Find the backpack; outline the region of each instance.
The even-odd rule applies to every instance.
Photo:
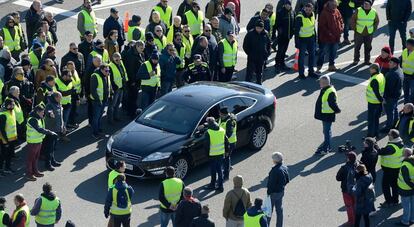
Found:
[[[347,193],[351,193],[352,191],[352,189],[356,183],[356,169],[349,166],[347,166],[347,174],[346,187]]]
[[[244,204],[242,200],[244,192],[243,190],[242,193],[240,197],[241,198],[238,198],[236,205],[233,211],[233,215],[238,218],[243,218],[244,214],[246,213],[246,209]],[[236,196],[237,197],[238,197],[236,193],[235,192],[234,190],[233,192]]]

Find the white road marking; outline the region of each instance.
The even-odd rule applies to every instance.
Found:
[[[116,5],[121,3],[125,1],[126,0],[104,0],[100,2],[102,3],[101,4],[93,6],[93,8],[94,10],[108,6]]]
[[[323,75],[325,75],[331,76],[329,77],[333,79],[339,80],[350,83],[363,86],[367,86],[368,84],[368,80],[359,78],[357,77],[351,76],[344,74],[336,72],[329,72]]]
[[[145,2],[149,1],[151,0],[136,0],[136,1],[121,3],[117,4],[113,4],[106,6],[102,6],[104,7],[97,6],[96,9],[94,8],[95,11],[98,11],[111,8],[113,7],[117,7],[129,5]],[[109,0],[107,1],[111,1],[113,0]]]
[[[56,15],[59,15],[74,19],[78,20],[77,19],[78,12],[61,9],[56,7],[48,6],[44,6],[44,11],[47,11],[52,13]],[[31,7],[32,2],[24,0],[18,0],[13,2],[13,4],[19,5],[22,6],[29,8]],[[104,21],[104,19],[98,18],[96,18],[98,24],[103,25]]]

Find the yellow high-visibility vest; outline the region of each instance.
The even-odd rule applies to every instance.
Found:
[[[373,76],[369,79],[369,83],[366,89],[366,99],[368,103],[375,104],[379,104],[381,103],[376,96],[371,86],[371,82],[374,80],[376,80],[378,82],[379,90],[380,95],[383,96],[385,88],[385,83],[386,83],[384,75],[381,73],[380,73]]]
[[[93,77],[95,77],[97,81],[98,85],[96,89],[97,89],[97,93],[99,98],[99,101],[103,102],[104,91],[104,87],[103,80],[100,75],[96,74],[98,73],[94,73],[90,76]],[[108,79],[107,77],[107,80],[108,92],[110,87],[111,86],[109,77]],[[91,93],[90,97],[93,101],[94,99],[94,98]]]
[[[168,6],[166,7],[166,11],[164,11],[162,7],[158,6],[156,6],[152,9],[160,13],[160,17],[161,19],[166,25],[168,28],[171,24],[170,22],[172,15],[172,7]]]
[[[399,175],[397,183],[398,187],[403,190],[411,190],[414,188],[412,188],[406,183],[402,174],[401,168],[399,171]],[[402,164],[402,166],[405,166],[408,170],[411,182],[414,182],[414,167],[411,163],[407,161],[403,161]]]
[[[246,212],[243,217],[244,222],[244,226],[249,227],[261,227],[260,220],[264,215],[263,213],[259,214],[255,216],[249,216],[247,212]]]
[[[26,217],[26,220],[24,224],[25,224],[25,227],[29,227],[30,225],[30,210],[28,206],[29,205],[24,205],[14,212],[12,219],[13,222],[16,221],[17,217],[20,212],[24,212]]]
[[[65,92],[73,89],[73,84],[72,80],[69,84],[66,85],[59,77],[55,79],[56,84],[59,92]],[[63,96],[62,94],[61,104],[64,105],[71,104],[71,94]]]
[[[156,87],[160,87],[161,79],[160,81],[161,75],[161,70],[159,64],[157,64],[156,69],[157,69],[157,73],[153,76],[150,77],[150,79],[146,79],[141,81],[141,85],[144,86]],[[150,74],[153,70],[152,64],[148,61],[147,60],[144,64],[146,68],[148,73]]]
[[[41,205],[39,213],[35,216],[35,219],[36,223],[43,225],[54,225],[56,221],[56,211],[60,204],[60,200],[57,196],[54,200],[50,200],[42,196],[41,197]]]
[[[164,191],[164,195],[167,201],[173,205],[176,205],[179,201],[180,200],[183,188],[183,183],[181,179],[177,178],[171,178],[167,179],[162,182]],[[160,203],[160,206],[165,209],[167,208],[164,204]]]
[[[121,67],[123,68],[124,74],[122,75],[118,68],[118,66],[112,62],[109,65],[110,69],[111,67],[113,79],[115,84],[116,84],[118,88],[122,88],[123,86],[123,79],[126,81],[128,81],[128,77],[127,74],[126,69],[121,59]]]
[[[324,113],[334,113],[334,110],[329,106],[328,99],[330,94],[333,93],[334,93],[335,97],[337,97],[337,93],[335,88],[332,86],[330,87],[324,91],[324,92],[321,99],[322,103],[321,108],[322,108],[321,112]]]
[[[311,36],[315,35],[315,17],[313,13],[312,14],[311,18],[304,17],[302,14],[297,15],[296,19],[299,19],[299,17],[302,21],[302,27],[300,28],[299,35],[300,38],[304,38],[313,37]]]
[[[161,53],[162,51],[166,46],[168,44],[167,39],[164,35],[163,35],[161,39],[157,37],[154,38],[154,43],[155,43],[157,47],[159,52]]]
[[[81,92],[81,80],[76,70],[74,70],[72,77],[72,82],[73,86],[75,89],[77,94],[80,94]]]
[[[27,143],[32,144],[42,143],[43,139],[45,138],[45,134],[43,134],[39,132],[30,125],[29,122],[32,117],[29,117],[28,121],[27,122],[26,139]],[[45,128],[45,123],[43,119],[36,119],[38,126],[42,128]]]
[[[88,12],[85,10],[83,10],[79,13],[82,13],[84,17],[84,27],[85,31],[89,31],[94,34],[97,34],[98,30],[97,26],[96,17],[94,11]],[[85,34],[79,34],[82,36]]]
[[[145,37],[145,30],[137,26],[130,26],[127,33],[127,38],[128,42],[132,41],[133,39],[133,34],[136,28],[137,29],[139,30],[141,35],[140,34],[139,40],[140,40],[144,41]]]
[[[223,61],[224,67],[232,67],[236,66],[237,61],[237,57],[238,45],[237,41],[234,41],[233,45],[232,43],[231,45],[227,39],[224,39],[220,41],[223,45],[224,49],[223,56]]]
[[[237,141],[237,121],[235,120],[229,119],[226,121],[222,121],[220,117],[219,122],[219,124],[220,128],[224,129],[226,132],[227,127],[227,123],[230,121],[234,121],[235,125],[233,129],[233,131],[231,135],[228,139],[228,142],[231,143],[236,143]]]
[[[105,63],[109,64],[110,62],[109,54],[107,50],[105,49],[103,49],[103,53],[102,55],[98,53],[98,52],[94,50],[90,53],[93,56],[91,57],[100,56],[102,58],[102,62]]]
[[[191,49],[194,43],[194,40],[192,34],[191,35],[190,33],[188,38],[183,35],[182,36],[182,42],[185,46],[186,48],[186,52],[185,57],[187,58],[191,58]]]
[[[0,111],[0,115],[5,115],[6,119],[6,128],[5,128],[7,140],[9,141],[13,141],[17,139],[17,125],[15,113],[14,111],[5,110],[1,112]],[[5,143],[5,140],[2,138],[3,143]]]
[[[360,7],[357,10],[357,18],[358,16],[356,23],[356,32],[359,32],[357,33],[362,34],[365,28],[367,28],[368,33],[371,34],[374,32],[374,24],[376,16],[376,10],[373,8],[372,8],[367,15],[365,12],[365,10]]]
[[[411,53],[409,53],[407,48],[403,50],[402,55],[402,69],[404,74],[410,75],[414,75],[414,51],[411,51]]]
[[[10,51],[17,51],[21,50],[20,41],[20,36],[19,31],[17,26],[14,26],[13,28],[15,32],[14,37],[12,37],[10,32],[9,29],[5,28],[3,28],[4,38],[4,46],[6,46],[8,47]]]
[[[214,130],[208,129],[207,131],[209,135],[210,139],[210,143],[209,156],[216,156],[223,155],[225,152],[225,131],[224,129],[220,127],[219,130]]]
[[[118,196],[118,191],[114,186],[112,189],[112,204],[110,208],[110,213],[114,215],[124,215],[131,214],[132,212],[132,205],[129,193],[127,187],[125,190],[127,197],[127,207],[125,208],[121,208],[119,207],[117,202]]]
[[[202,11],[200,10],[199,9],[197,18],[192,10],[188,11],[185,14],[187,21],[189,27],[190,27],[192,36],[193,35],[200,35],[203,28],[204,15]]]
[[[400,149],[397,145],[390,143],[389,143],[386,145],[392,147],[395,151],[393,154],[389,155],[381,155],[380,158],[381,166],[394,169],[398,169],[401,168],[402,162],[401,157],[402,159],[403,154],[403,150],[402,146]]]

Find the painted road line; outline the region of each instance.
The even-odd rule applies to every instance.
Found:
[[[113,7],[117,7],[129,5],[141,3],[146,2],[151,0],[137,0],[135,1],[122,3],[109,5],[110,6],[97,7],[93,9],[96,11],[98,11],[111,8]],[[109,1],[111,0],[107,0]]]
[[[346,82],[354,84],[363,86],[367,86],[368,84],[368,80],[359,78],[357,77],[351,76],[344,74],[336,72],[330,72],[323,75],[327,75],[332,79],[340,80]]]
[[[48,6],[44,6],[44,11],[47,11],[53,13],[53,14],[62,16],[78,20],[77,19],[78,12],[74,11],[70,11],[62,9],[56,7]],[[30,8],[32,4],[32,2],[24,0],[18,0],[13,2],[13,4],[14,4]],[[98,24],[103,25],[104,21],[104,19],[98,18],[96,18]]]
[[[95,10],[103,7],[115,5],[119,4],[124,2],[126,0],[104,0],[100,2],[102,3],[98,5],[94,5],[92,8]]]

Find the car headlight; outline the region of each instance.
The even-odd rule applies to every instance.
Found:
[[[111,136],[108,141],[107,144],[107,151],[111,152],[112,145],[114,141],[113,137]]]
[[[154,153],[153,153],[147,156],[142,160],[143,162],[148,161],[154,161],[159,160],[166,159],[170,157],[172,152],[156,152]]]

